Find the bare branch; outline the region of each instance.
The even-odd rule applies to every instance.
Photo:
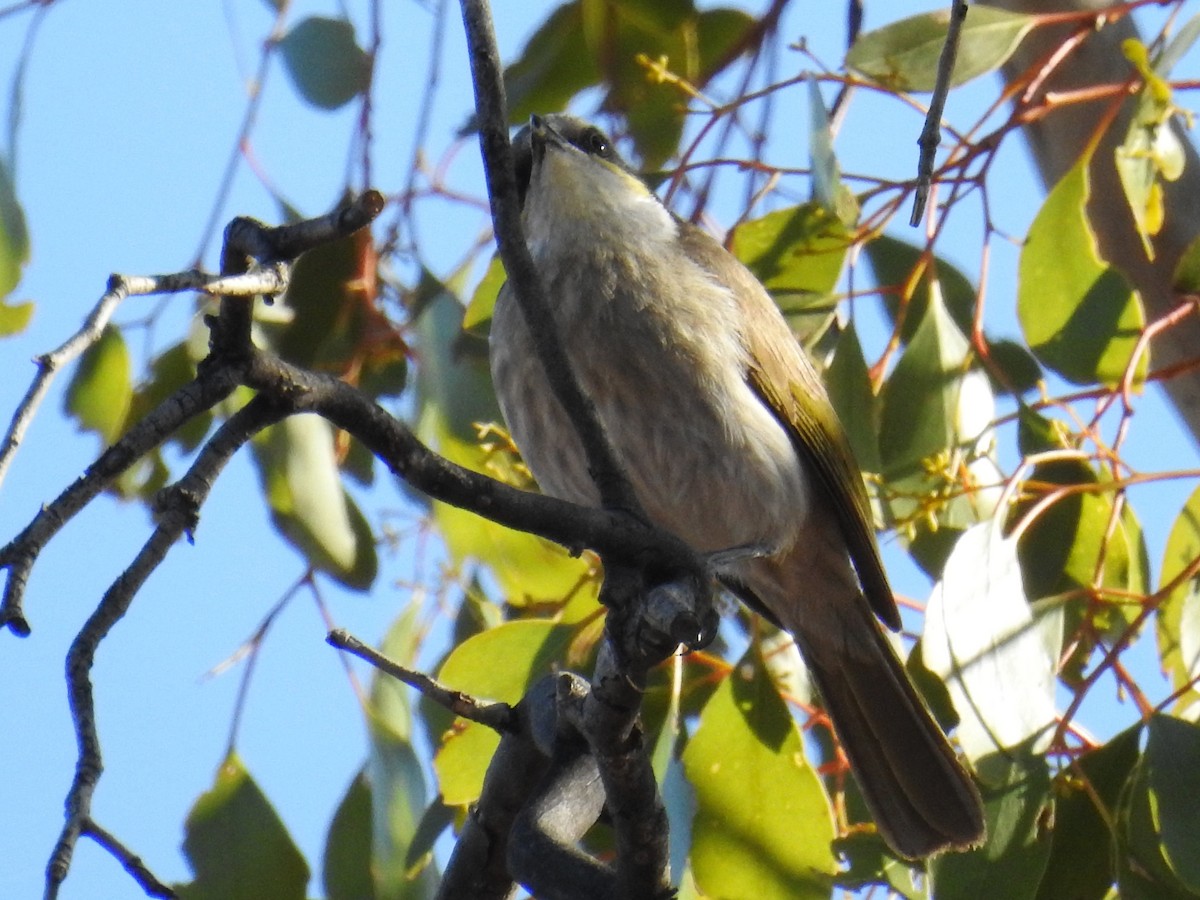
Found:
[[[935,84],[924,126],[918,140],[920,150],[916,188],[909,225],[918,226],[924,213],[932,180],[937,148],[941,139],[941,121],[957,56],[962,24],[968,14],[968,3],[964,0],[952,0],[947,32],[939,59]]]
[[[369,663],[384,673],[410,686],[456,715],[485,726],[503,734],[515,730],[516,726],[514,708],[507,703],[479,700],[463,692],[450,689],[429,676],[401,665],[344,630],[336,629],[327,634],[327,641],[330,645],[348,652]]]
[[[283,417],[283,410],[266,398],[257,397],[232,416],[206,444],[189,470],[176,484],[163,490],[156,508],[158,526],[126,570],[117,577],[73,641],[67,656],[68,697],[79,748],[75,774],[66,800],[67,819],[47,867],[47,900],[53,900],[66,876],[78,839],[91,822],[91,800],[103,768],[90,673],[99,644],[127,611],[136,593],[182,535],[191,533],[197,524],[199,511],[218,474],[236,451],[259,431]]]
[[[512,151],[508,136],[508,118],[499,58],[488,0],[460,0],[469,51],[476,99],[477,120],[498,251],[547,375],[551,389],[571,421],[586,452],[589,470],[605,507],[625,511],[645,520],[645,515],[617,459],[593,402],[582,390],[556,332],[550,305],[524,239]]]

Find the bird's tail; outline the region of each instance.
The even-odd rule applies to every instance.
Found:
[[[945,849],[961,849],[981,843],[985,829],[979,792],[918,695],[854,581],[846,560],[847,577],[821,577],[822,565],[800,551],[780,560],[763,561],[768,567],[757,572],[752,586],[761,602],[796,639],[866,801],[883,836],[894,850],[906,857],[920,858]]]

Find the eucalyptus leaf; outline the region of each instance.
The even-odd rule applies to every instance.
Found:
[[[1053,820],[1054,800],[1050,788],[1049,768],[1045,758],[1025,745],[1003,754],[998,753],[979,761],[988,838],[982,847],[964,852],[944,854],[933,858],[929,864],[931,895],[939,900],[1034,900],[1051,851],[1051,838],[1044,824]]]
[[[939,61],[948,31],[951,11],[944,8],[903,19],[859,36],[845,58],[847,67],[892,89],[903,91],[926,92],[934,90]],[[952,88],[1000,67],[1012,54],[1036,21],[1035,17],[1010,12],[972,2],[961,29],[957,57],[950,83]]]
[[[334,447],[333,429],[324,419],[312,414],[291,416],[255,437],[252,447],[274,526],[304,555],[311,565],[329,574],[348,587],[366,591],[374,581],[378,568],[374,539],[369,525],[342,485]]]
[[[187,817],[183,849],[193,873],[193,881],[177,888],[182,900],[305,900],[310,873],[308,866],[277,813],[236,754],[231,753],[221,764],[212,787],[198,798]]]
[[[1056,802],[1050,855],[1038,889],[1037,900],[1060,900],[1066,896],[1075,900],[1105,900],[1114,879],[1115,838],[1111,824],[1115,819],[1118,802],[1139,757],[1139,744],[1142,728],[1140,724],[1120,733],[1103,745],[1080,755],[1059,775],[1055,786]]]
[[[114,442],[121,434],[125,426],[133,397],[130,356],[121,332],[114,326],[108,325],[97,340],[84,352],[67,388],[64,402],[66,412],[76,419],[80,429],[96,432],[107,445]]]
[[[333,110],[343,106],[366,89],[370,82],[372,60],[356,41],[353,25],[348,20],[313,16],[301,20],[278,42],[285,66],[300,96],[312,105],[322,109]]]
[[[0,153],[0,300],[9,295],[20,282],[22,269],[30,257],[30,240],[24,212],[17,198],[12,174],[5,158]],[[0,335],[14,333],[6,329],[0,329]]]
[[[1187,689],[1179,700],[1181,707],[1200,699],[1195,683],[1200,674],[1200,573],[1184,577],[1200,557],[1200,488],[1196,488],[1188,499],[1175,520],[1166,542],[1161,569],[1161,582],[1164,587],[1178,581],[1161,603],[1156,621],[1159,655],[1163,669],[1176,689]]]
[[[1089,191],[1087,161],[1084,157],[1053,187],[1035,218],[1020,255],[1017,313],[1026,341],[1039,360],[1069,380],[1079,384],[1115,384],[1123,378],[1145,322],[1140,299],[1120,273],[1102,261],[1085,211]],[[1148,368],[1145,354],[1136,362],[1135,381],[1140,382]]]
[[[691,862],[697,884],[704,895],[718,897],[753,897],[757,900],[827,900],[837,866],[829,847],[834,833],[828,802],[818,778],[805,761],[800,736],[783,700],[753,651],[739,662],[703,708],[697,731],[688,744],[683,759],[686,774],[695,791],[697,808],[693,827]]]
[[[974,761],[997,752],[1027,744],[1044,749],[1056,722],[1055,695],[1058,651],[1062,640],[1061,609],[1053,609],[1036,619],[1025,596],[1015,541],[1004,536],[1000,521],[993,519],[970,528],[960,537],[928,602],[921,647],[925,666],[945,681],[960,719],[958,736],[968,757]]]

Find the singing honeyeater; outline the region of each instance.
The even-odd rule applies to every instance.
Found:
[[[910,858],[980,842],[984,828],[979,794],[911,684],[876,620],[897,629],[901,621],[878,553],[863,479],[819,377],[765,289],[742,264],[706,233],[674,216],[630,169],[600,130],[572,116],[535,116],[518,137],[515,151],[526,240],[551,304],[557,332],[582,388],[592,399],[615,451],[647,515],[703,553],[753,544],[769,548],[769,555],[737,562],[733,574],[738,595],[794,636],[881,832],[895,851]],[[518,448],[546,493],[583,504],[599,505],[581,444],[560,404],[553,397],[516,299],[506,287],[497,299],[491,331],[491,367],[501,408]]]

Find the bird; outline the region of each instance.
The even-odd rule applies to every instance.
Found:
[[[986,830],[979,791],[911,683],[881,626],[896,630],[902,624],[879,553],[862,475],[820,377],[768,293],[751,272],[707,232],[673,214],[622,157],[602,129],[569,114],[534,115],[513,141],[525,240],[550,304],[555,328],[576,379],[592,403],[645,516],[703,554],[756,546],[767,549],[731,564],[721,579],[740,599],[793,636],[879,832],[897,855],[912,859],[978,846]],[[552,392],[517,300],[507,283],[497,297],[489,336],[492,379],[508,431],[543,492],[579,504],[598,507],[601,501],[570,419]]]

